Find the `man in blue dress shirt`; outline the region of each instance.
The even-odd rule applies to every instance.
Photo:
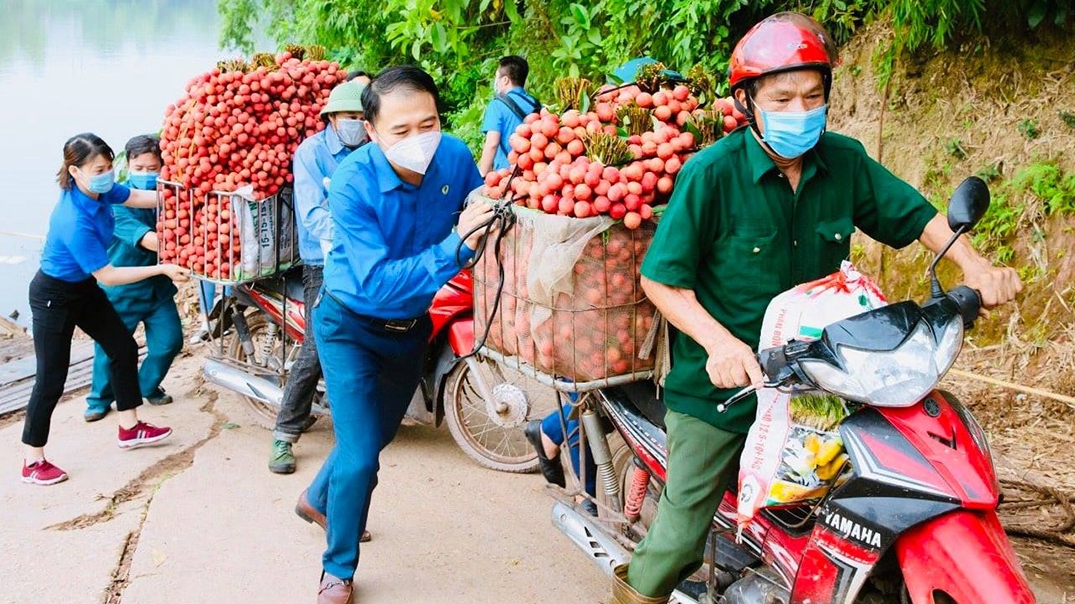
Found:
[[[508,156],[510,150],[509,139],[519,125],[523,123],[527,115],[541,111],[541,105],[535,98],[526,92],[525,85],[529,70],[528,62],[524,58],[512,55],[501,58],[493,83],[493,90],[495,97],[487,108],[483,119],[482,132],[486,134],[483,151],[479,163],[480,174],[484,176],[490,169],[497,170],[509,167]]]
[[[305,140],[297,149],[293,158],[294,198],[300,256],[303,262],[305,321],[305,338],[298,358],[290,369],[274,431],[269,466],[271,473],[292,474],[297,466],[291,446],[298,441],[310,418],[313,399],[322,371],[313,332],[312,309],[323,282],[324,250],[331,246],[333,226],[328,206],[328,189],[331,177],[342,160],[367,141],[361,95],[366,85],[351,80],[334,87],[320,115],[328,122],[325,129]]]
[[[483,184],[473,157],[463,142],[441,133],[436,84],[428,74],[414,66],[400,66],[381,72],[362,95],[367,130],[373,143],[359,149],[343,160],[333,176],[329,194],[329,208],[334,226],[333,244],[326,258],[323,291],[314,311],[315,333],[333,414],[336,445],[311,486],[300,495],[295,511],[304,519],[327,528],[327,541],[318,604],[349,604],[353,597],[352,582],[359,559],[359,539],[366,526],[371,495],[377,483],[380,450],[394,438],[419,379],[432,326],[427,311],[437,290],[472,259],[481,235],[476,228],[492,219],[492,206],[478,200],[463,207],[469,193]]]

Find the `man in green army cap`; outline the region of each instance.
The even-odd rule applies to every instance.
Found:
[[[365,85],[357,81],[348,81],[334,87],[320,114],[326,123],[326,128],[299,144],[293,159],[294,199],[300,256],[303,262],[303,272],[306,333],[300,355],[290,370],[273,435],[274,439],[269,464],[270,471],[282,474],[292,474],[297,467],[291,446],[298,441],[310,418],[313,397],[322,372],[314,337],[311,312],[323,281],[324,250],[332,242],[333,226],[327,202],[330,179],[340,162],[353,151],[368,141],[364,123],[364,111],[361,98]]]

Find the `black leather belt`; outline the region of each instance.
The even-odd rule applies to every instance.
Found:
[[[419,325],[424,317],[409,319],[385,319],[367,316],[352,311],[338,298],[332,294],[326,289],[322,289],[323,293],[331,298],[344,309],[370,325],[391,333],[403,334],[411,331]]]
[[[364,319],[368,320],[370,324],[389,332],[400,333],[408,333],[418,325],[419,319],[400,320],[396,319],[388,320],[358,315]]]

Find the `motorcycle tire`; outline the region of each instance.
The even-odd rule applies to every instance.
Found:
[[[505,423],[503,419],[490,417],[489,406],[480,394],[468,363],[459,363],[447,374],[444,395],[444,411],[449,430],[459,447],[472,459],[484,467],[499,471],[513,473],[532,473],[538,470],[537,454],[526,439],[523,428],[528,420],[541,419],[556,409],[555,391],[509,369],[501,368],[502,372],[511,372],[511,384],[527,394],[528,400],[525,419]],[[482,360],[479,364],[490,363]]]
[[[619,483],[621,495],[621,501],[625,501],[632,487],[632,480],[635,468],[634,455],[631,449],[619,434],[613,433],[607,436],[612,456],[613,466]],[[621,525],[621,530],[625,536],[637,545],[645,535],[656,516],[657,506],[663,488],[652,479],[649,483],[639,519],[630,525]],[[623,504],[611,501],[602,488],[599,480],[597,487],[597,499],[606,507],[616,507]]]
[[[278,383],[282,387],[286,379],[286,374],[282,367],[294,362],[302,347],[288,339],[288,356],[281,367],[281,352],[284,341],[281,335],[284,331],[280,330],[268,358],[255,357],[254,362],[260,367],[274,371],[279,376]],[[279,407],[251,397],[243,397],[256,423],[269,431],[275,428]],[[269,321],[265,314],[260,312],[246,313],[246,322],[254,347],[255,355],[260,355],[264,349],[263,338],[268,337]],[[241,363],[250,362],[244,356],[238,336],[232,330],[226,354],[232,359]],[[316,422],[319,416],[312,413],[302,431],[309,430]],[[315,405],[320,394],[315,395]]]

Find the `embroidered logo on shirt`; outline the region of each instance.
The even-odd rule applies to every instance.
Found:
[[[441,190],[443,195],[448,195],[450,188],[447,184],[443,186]]]

